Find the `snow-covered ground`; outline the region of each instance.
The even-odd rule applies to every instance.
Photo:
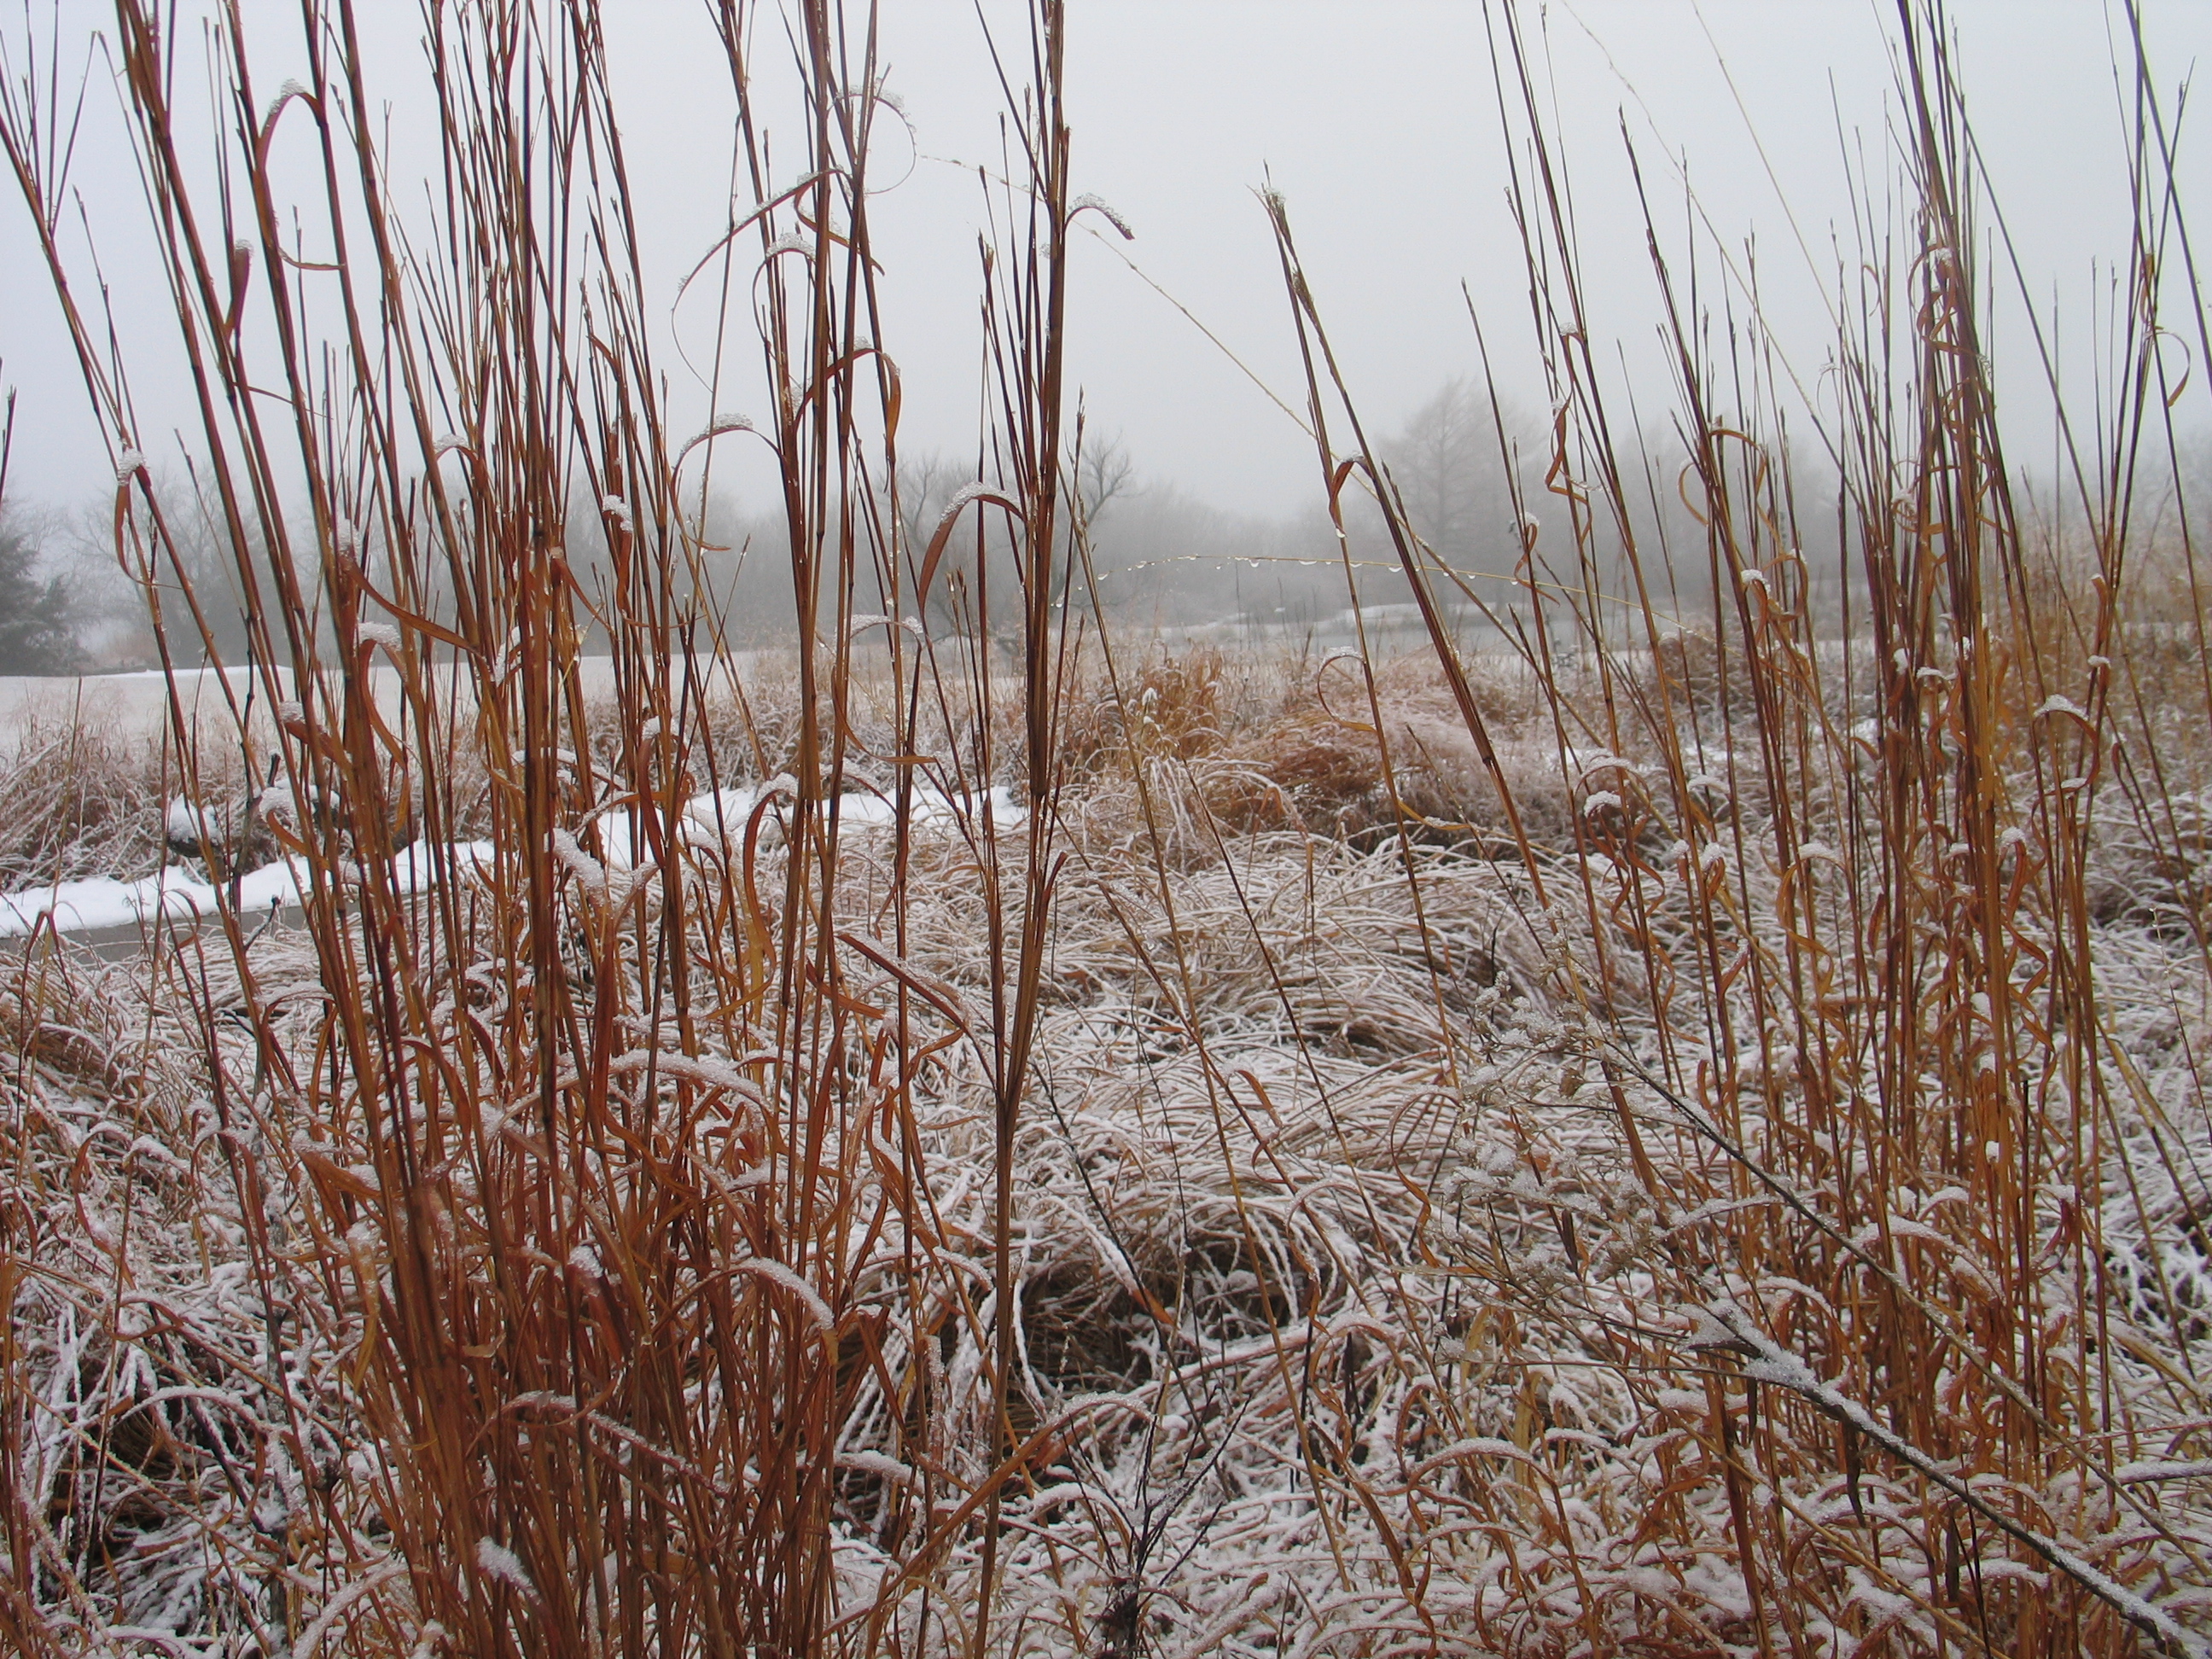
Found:
[[[64,933],[127,927],[161,919],[188,920],[217,915],[227,899],[241,916],[299,906],[308,876],[305,860],[276,860],[240,878],[233,894],[175,866],[133,880],[102,877],[27,888],[0,895],[0,937],[25,936],[47,921]],[[767,785],[704,793],[685,804],[678,834],[690,845],[740,841],[762,800],[786,793],[788,782],[778,779]],[[970,798],[918,787],[912,795],[911,823],[917,830],[932,835],[955,833],[961,823],[989,821],[1001,830],[1020,823],[1026,810],[1005,787]],[[428,842],[404,848],[394,860],[393,877],[403,894],[426,890],[441,867],[465,868],[493,859],[491,842],[472,842],[452,846],[442,861]],[[596,820],[598,850],[591,853],[571,834],[565,850],[607,872],[629,872],[641,860],[629,817],[609,813]],[[836,818],[844,830],[880,830],[896,826],[896,801],[873,793],[853,793],[837,798]],[[191,811],[180,799],[170,810],[190,827]]]
[[[83,677],[0,677],[0,743],[18,740],[28,727],[76,725],[90,730],[106,729],[133,734],[157,735],[167,726],[170,714],[168,677],[160,670]],[[175,676],[178,701],[188,724],[204,737],[236,731],[237,711],[255,722],[264,735],[272,729],[265,706],[248,711],[249,702],[260,704],[251,671],[240,668],[227,670],[182,670]],[[280,681],[289,692],[290,676],[280,672]]]

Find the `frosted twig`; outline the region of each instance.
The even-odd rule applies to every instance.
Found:
[[[2212,1644],[2185,1631],[2160,1607],[2123,1585],[2060,1543],[1991,1505],[1940,1462],[1881,1425],[1856,1401],[1816,1376],[1801,1358],[1771,1340],[1735,1306],[1723,1302],[1701,1312],[1735,1340],[1729,1346],[1747,1354],[1741,1370],[1744,1377],[1793,1392],[1908,1465],[2119,1613],[2130,1624],[2185,1654],[2212,1656]],[[1699,1346],[1722,1346],[1709,1340]]]

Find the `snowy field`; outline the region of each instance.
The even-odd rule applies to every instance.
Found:
[[[68,933],[109,933],[156,922],[210,919],[225,905],[249,921],[299,907],[309,872],[303,857],[271,859],[217,884],[198,854],[203,842],[221,848],[233,831],[231,803],[196,809],[180,795],[167,800],[161,826],[174,861],[141,875],[104,874],[0,891],[0,938],[27,935],[47,926]],[[176,675],[173,703],[167,675],[149,672],[58,681],[21,678],[0,678],[0,742],[21,745],[27,733],[93,730],[123,744],[160,742],[179,721],[204,744],[236,746],[242,731],[264,750],[275,736],[266,704],[246,672],[194,672]],[[757,786],[704,792],[684,803],[678,833],[687,843],[727,842],[744,835],[757,808],[767,803],[771,836],[785,834],[789,780],[775,778]],[[592,882],[636,879],[641,859],[633,816],[617,811],[598,814],[580,828],[590,851],[568,830],[556,833],[562,856]],[[918,834],[943,834],[988,819],[1000,830],[1018,825],[1024,811],[1004,787],[970,798],[923,787],[912,792],[908,821]],[[479,866],[493,854],[489,842],[464,841],[441,848],[421,841],[401,848],[382,876],[402,896],[427,891],[436,879]],[[855,786],[829,809],[842,830],[864,834],[896,826],[896,803],[883,792]],[[586,658],[578,666],[586,696],[605,700],[615,684],[611,659]],[[398,678],[387,668],[375,676],[379,706],[395,717],[400,703]],[[257,792],[253,811],[284,810],[283,791]],[[749,661],[700,665],[702,679],[749,669]],[[371,879],[370,872],[355,867],[352,881]]]
[[[81,726],[129,737],[160,736],[172,728],[171,677],[159,669],[79,678],[0,676],[0,744],[12,746],[27,728]],[[266,742],[273,733],[272,714],[252,671],[236,667],[222,670],[182,668],[175,674],[175,717],[206,742],[235,742],[242,715],[255,740]],[[747,652],[715,660],[701,659],[695,671],[708,693],[727,685],[729,674],[750,675],[763,654]],[[587,698],[611,696],[615,687],[614,661],[607,656],[584,656],[576,664],[580,689]],[[370,671],[379,709],[391,716],[400,705],[400,682],[397,669],[380,659]],[[275,676],[285,698],[294,696],[290,671],[279,668]]]

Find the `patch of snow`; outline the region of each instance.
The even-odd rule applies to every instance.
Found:
[[[164,817],[164,836],[173,848],[194,848],[203,842],[221,847],[227,839],[214,817],[204,808],[196,808],[187,797],[180,795],[171,799]]]
[[[220,907],[215,885],[172,868],[131,882],[102,877],[0,894],[0,937],[27,936],[51,917],[54,927],[64,931],[131,927],[161,918],[187,921],[216,914]],[[240,884],[240,910],[267,908],[270,903],[296,902],[299,873],[287,862],[253,872]]]
[[[27,935],[51,917],[55,928],[66,932],[140,926],[159,918],[187,921],[218,915],[225,897],[216,884],[172,868],[133,881],[98,878],[0,893],[0,938]],[[433,888],[441,867],[462,872],[490,861],[494,849],[489,842],[455,842],[441,849],[425,840],[401,850],[392,861],[391,874],[398,892],[405,896]],[[309,878],[307,860],[296,856],[263,866],[239,880],[235,909],[248,916],[300,905]],[[367,872],[348,869],[356,881]]]
[[[599,861],[581,848],[574,836],[565,829],[556,828],[550,833],[551,850],[557,860],[573,872],[586,890],[595,893],[605,893],[607,884],[606,871]],[[621,822],[617,820],[603,827],[603,836]],[[626,823],[623,838],[624,854],[628,852]]]
[[[55,928],[67,932],[138,926],[155,919],[191,920],[218,915],[222,899],[215,884],[173,867],[136,880],[96,878],[0,893],[0,937],[27,936],[51,917]],[[911,823],[917,831],[945,835],[987,813],[1001,830],[1024,823],[1028,809],[1011,788],[1001,787],[972,797],[916,787],[912,795]],[[684,839],[698,844],[740,841],[750,816],[764,795],[788,794],[789,780],[779,778],[759,788],[735,788],[702,794],[686,803],[678,831]],[[430,890],[445,873],[464,873],[490,863],[495,853],[490,842],[456,842],[441,848],[425,840],[400,850],[389,866],[391,878],[403,896]],[[609,815],[599,825],[607,860],[594,859],[568,830],[556,830],[551,839],[554,855],[594,892],[606,892],[610,872],[641,873],[626,815]],[[238,884],[236,908],[242,915],[299,906],[309,881],[307,860],[290,857],[246,874]],[[846,830],[871,830],[896,827],[894,801],[871,792],[841,796],[836,805],[840,823]],[[197,845],[202,836],[222,845],[216,818],[179,797],[167,809],[164,829],[173,845]],[[342,878],[364,881],[370,872],[347,866]]]

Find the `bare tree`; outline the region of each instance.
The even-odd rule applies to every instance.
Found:
[[[1497,422],[1486,394],[1463,378],[1449,379],[1410,417],[1386,452],[1387,461],[1418,533],[1448,562],[1462,566],[1503,542],[1512,514],[1504,462],[1499,452]]]
[[[910,559],[919,563],[945,510],[956,494],[973,480],[973,472],[939,452],[931,451],[901,463],[898,469],[897,501],[902,541]],[[962,625],[963,589],[972,579],[973,554],[957,546],[949,548],[945,563],[925,600],[925,619],[935,632],[958,631]]]
[[[1136,468],[1119,435],[1092,443],[1086,441],[1079,459],[1079,485],[1085,520],[1094,526],[1115,499],[1142,493],[1134,481]]]

